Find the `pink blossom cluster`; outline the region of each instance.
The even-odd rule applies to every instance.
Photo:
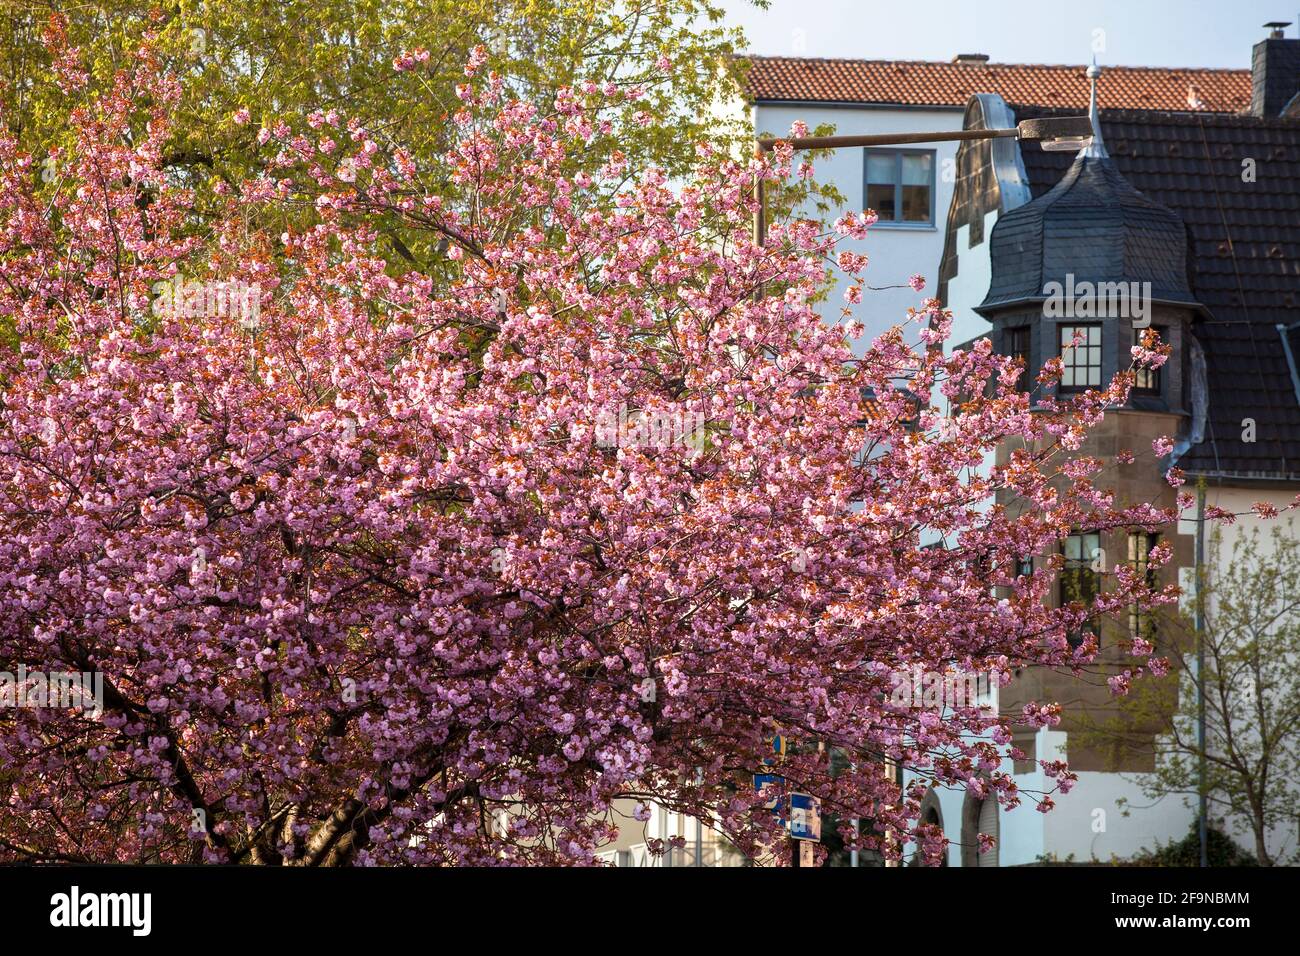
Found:
[[[593,863],[621,798],[704,817],[751,855],[780,839],[780,824],[749,786],[778,731],[795,742],[781,772],[841,819],[871,821],[845,840],[896,855],[906,839],[936,859],[943,835],[915,822],[929,783],[979,787],[1011,806],[1023,797],[1002,767],[1010,720],[964,705],[940,717],[889,701],[890,675],[900,669],[990,671],[1004,682],[1024,664],[1083,668],[1093,652],[1068,645],[1085,612],[1046,606],[1050,575],[1016,573],[1021,556],[1052,551],[1069,528],[1156,527],[1174,517],[1146,506],[1122,509],[1092,483],[1102,461],[1067,461],[1125,384],[1031,412],[1009,361],[982,344],[944,355],[951,318],[932,301],[906,319],[931,348],[896,327],[855,355],[851,322],[825,322],[814,308],[838,240],[866,234],[874,216],[848,215],[830,232],[808,222],[774,223],[762,247],[752,241],[754,182],[790,173],[788,149],[769,162],[702,154],[695,176],[677,188],[612,151],[601,169],[574,174],[572,160],[603,134],[598,92],[562,90],[548,109],[508,100],[494,76],[463,85],[446,164],[457,198],[432,193],[411,157],[337,114],[267,123],[264,174],[231,190],[207,240],[191,229],[194,197],[160,165],[175,86],[142,54],[108,95],[69,112],[78,144],[60,187],[42,185],[12,138],[0,137],[0,315],[12,318],[19,345],[0,354],[0,660],[105,675],[103,717],[46,710],[0,712],[0,859],[341,864]],[[218,277],[266,290],[256,331],[227,316],[152,315],[149,289],[178,275]],[[697,451],[596,440],[611,407],[704,423]],[[393,268],[380,221],[443,243],[438,271]],[[1092,615],[1162,600],[1133,575],[1101,596]],[[887,758],[917,771],[903,793],[879,767]],[[996,492],[1014,493],[1026,508],[980,508]],[[1017,720],[1048,726],[1059,710],[1037,705]],[[976,468],[1006,439],[1017,448],[992,470]],[[852,755],[852,769],[831,775],[834,750]],[[840,256],[858,285],[866,257]],[[942,535],[949,548],[923,547],[922,530]],[[269,214],[307,206],[310,220]]]

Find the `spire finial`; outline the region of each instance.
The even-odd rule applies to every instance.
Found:
[[[1098,105],[1098,80],[1101,74],[1101,68],[1097,65],[1095,53],[1092,63],[1087,70],[1087,75],[1090,81],[1090,94],[1089,115],[1093,130],[1092,143],[1082,151],[1083,155],[1094,158],[1109,158],[1102,136]]]

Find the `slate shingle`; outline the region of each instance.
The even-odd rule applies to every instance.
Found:
[[[1300,481],[1300,408],[1277,326],[1300,323],[1300,121],[1211,114],[1182,114],[1153,111],[1102,111],[1102,133],[1115,166],[1137,190],[1181,215],[1191,236],[1192,293],[1212,314],[1197,321],[1193,330],[1205,349],[1209,395],[1206,440],[1190,449],[1178,463],[1188,472]],[[1033,196],[1043,195],[1058,184],[1075,158],[1071,154],[1047,152],[1028,144],[1021,151]],[[1017,119],[1056,115],[1067,111],[1012,105]],[[1243,441],[1248,419],[1255,422],[1255,442]]]
[[[977,312],[1043,299],[1049,283],[1086,282],[1149,283],[1154,302],[1184,305],[1195,301],[1187,282],[1187,231],[1177,213],[1134,188],[1110,158],[1080,154],[1064,175],[1046,194],[1005,214],[998,222],[991,236],[990,255],[997,264],[988,293]]]

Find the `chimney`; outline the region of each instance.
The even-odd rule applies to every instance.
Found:
[[[1264,25],[1270,32],[1267,38],[1257,43],[1252,50],[1252,90],[1251,113],[1258,117],[1270,118],[1279,116],[1300,90],[1300,39],[1286,39],[1282,30],[1290,23],[1274,21]]]
[[[959,53],[953,58],[952,63],[959,65],[972,66],[984,65],[988,62],[990,58],[988,54],[970,53]]]

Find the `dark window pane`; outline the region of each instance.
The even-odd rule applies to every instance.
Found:
[[[1143,532],[1136,532],[1129,535],[1129,563],[1148,587],[1154,589],[1159,587],[1158,573],[1151,567],[1149,558],[1151,550],[1159,544],[1159,535]],[[1149,610],[1144,610],[1135,603],[1129,607],[1129,625],[1131,636],[1152,640],[1154,633],[1154,623]]]
[[[867,191],[867,207],[874,210],[881,221],[896,221],[895,206],[895,185],[868,184]]]
[[[903,220],[914,222],[930,222],[930,186],[918,186],[904,185],[902,189]]]
[[[1067,536],[1062,545],[1065,562],[1060,574],[1058,599],[1062,606],[1076,601],[1088,606],[1094,602],[1100,590],[1100,576],[1093,566],[1101,546],[1099,533],[1078,533]],[[1071,646],[1077,646],[1083,642],[1083,633],[1072,633],[1067,636]],[[1092,630],[1097,631],[1094,624]]]
[[[1157,394],[1161,391],[1161,384],[1160,369],[1144,368],[1135,369],[1135,389],[1141,392]],[[1133,329],[1133,346],[1140,345],[1145,329]],[[1156,329],[1157,333],[1163,342],[1165,338],[1164,329]]]
[[[1036,383],[1037,370],[1031,367],[1030,354],[1031,345],[1030,330],[1027,326],[1007,328],[1004,333],[1004,354],[1020,360],[1025,368],[1017,382],[1017,388],[1021,391],[1030,392]]]

